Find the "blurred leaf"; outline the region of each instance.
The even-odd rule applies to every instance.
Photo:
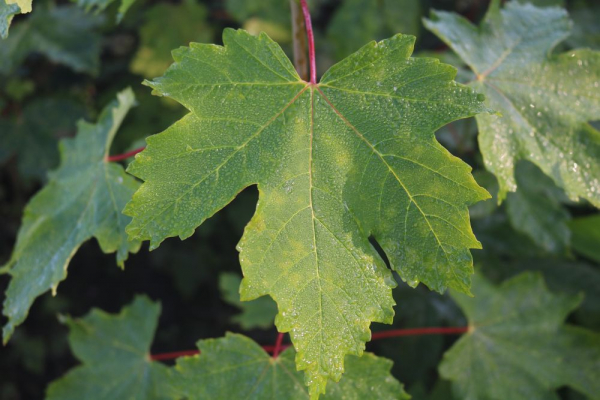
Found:
[[[207,10],[203,5],[193,0],[186,0],[180,4],[159,3],[145,13],[145,21],[140,30],[140,46],[131,63],[131,70],[148,78],[153,78],[164,73],[173,61],[171,51],[181,46],[187,46],[191,42],[209,42],[213,36],[210,26],[207,22]],[[178,22],[173,25],[173,21]],[[169,25],[169,29],[164,28]]]
[[[580,303],[582,297],[551,293],[546,287],[540,274],[524,273],[495,287],[478,275],[473,279],[473,291],[475,299],[452,291],[452,296],[465,313],[469,322],[470,329],[445,355],[440,367],[440,376],[453,381],[454,394],[462,400],[506,400],[559,399],[554,390],[565,385],[572,387],[594,399],[600,398],[600,384],[597,373],[600,369],[600,335],[579,327],[564,324],[564,320]]]
[[[78,6],[84,8],[87,13],[93,10],[96,15],[104,11],[107,7],[113,3],[119,0],[70,0],[76,2]],[[121,0],[117,16],[117,23],[121,22],[125,14],[131,6],[136,0]]]
[[[47,391],[46,400],[154,400],[165,399],[162,393],[163,387],[169,379],[169,371],[167,367],[157,362],[150,361],[149,352],[156,329],[160,312],[160,305],[151,301],[146,296],[139,296],[128,306],[124,307],[119,315],[109,314],[97,309],[92,310],[87,316],[77,319],[67,317],[63,318],[69,329],[69,341],[73,352],[82,364],[70,370],[67,374],[51,383]]]
[[[8,97],[18,102],[20,102],[27,96],[31,94],[35,91],[35,83],[29,79],[24,79],[14,78],[9,80],[5,87],[5,91]]]
[[[571,36],[566,40],[567,44],[574,48],[581,47],[585,47],[595,49],[600,49],[600,4],[592,4],[590,5],[581,5],[574,10],[570,12],[573,22],[573,27]]]
[[[502,262],[498,265],[483,264],[483,270],[488,277],[492,277],[496,280],[504,280],[526,271],[538,271],[542,273],[551,291],[575,295],[583,293],[584,297],[580,307],[575,310],[572,318],[578,323],[592,329],[600,329],[600,272],[599,268],[580,261],[546,258],[516,258],[515,260]]]
[[[474,204],[469,207],[469,214],[472,219],[478,219],[488,217],[498,210],[498,203],[497,199],[498,189],[498,185],[497,180],[493,174],[485,170],[475,170],[473,173],[474,178],[479,185],[483,187],[491,194],[492,198]]]
[[[189,400],[212,399],[255,399],[259,400],[300,399],[309,399],[308,391],[302,383],[302,373],[296,370],[294,349],[290,347],[276,358],[272,358],[256,343],[243,335],[228,333],[224,338],[202,340],[197,343],[202,355],[194,357],[183,357],[178,359],[172,381],[175,391],[179,396]],[[392,362],[365,352],[362,357],[347,356],[345,362],[347,371],[338,383],[331,382],[327,387],[327,393],[319,398],[324,400],[331,399],[357,400],[370,399],[409,399],[402,386],[389,372]]]
[[[54,62],[68,66],[78,72],[96,74],[99,68],[100,38],[95,29],[100,22],[97,18],[87,15],[77,7],[71,6],[56,7],[50,8],[41,6],[36,8],[36,12],[13,28],[10,37],[0,42],[0,73],[9,74],[24,61],[29,54],[35,52],[41,53]]]
[[[380,1],[368,0],[345,0],[340,6],[329,24],[327,32],[330,39],[334,44],[335,52],[338,59],[342,59],[358,49],[363,44],[372,40],[380,40],[386,37],[399,33],[416,35],[420,28],[421,8],[419,0],[384,0]]]
[[[14,16],[15,15],[20,13],[20,7],[16,4],[7,4],[4,0],[0,0],[0,37],[5,40],[8,36],[8,33],[10,25]]]
[[[517,191],[509,193],[506,200],[507,214],[512,225],[518,230],[526,234],[537,244],[548,252],[559,253],[565,253],[569,247],[570,239],[570,231],[567,224],[570,218],[568,211],[564,208],[558,199],[560,193],[556,194],[559,190],[554,184],[552,180],[533,164],[529,162],[518,162],[515,171],[515,176],[518,187]]]
[[[508,191],[516,191],[517,185],[514,174],[515,165],[520,158],[533,162],[574,200],[583,197],[600,208],[600,133],[586,122],[600,118],[600,52],[583,49],[556,55],[552,54],[552,49],[569,35],[571,24],[566,11],[556,7],[542,8],[510,2],[501,10],[499,1],[494,0],[484,20],[478,28],[459,15],[445,12],[432,12],[432,19],[426,21],[426,26],[456,51],[479,77],[470,86],[486,96],[487,105],[502,115],[479,114],[476,118],[480,129],[479,142],[486,166],[498,178],[500,187],[499,200],[503,199]]]
[[[240,301],[240,297],[239,290],[241,281],[241,277],[234,273],[221,273],[219,281],[219,285],[224,301],[240,309],[241,313],[232,317],[232,322],[237,323],[245,330],[249,330],[257,328],[267,329],[274,327],[274,319],[277,312],[277,304],[267,295],[251,301]]]
[[[8,153],[17,152],[19,171],[24,177],[45,180],[47,173],[58,164],[58,138],[75,131],[76,121],[86,115],[84,107],[80,104],[70,100],[55,98],[38,98],[27,105],[16,121],[1,120],[3,136],[0,140],[4,151]]]
[[[120,165],[105,160],[111,142],[123,119],[135,101],[131,88],[117,94],[118,101],[114,101],[106,107],[95,125],[81,120],[78,124],[78,136],[72,139],[66,139],[61,142],[61,166],[51,176],[50,182],[32,198],[25,210],[22,224],[12,256],[5,267],[12,277],[6,293],[3,314],[9,318],[4,328],[4,342],[8,341],[16,326],[23,322],[35,298],[51,289],[55,293],[59,282],[65,279],[68,263],[83,242],[95,237],[105,253],[117,252],[117,263],[122,266],[130,251],[135,252],[141,246],[139,242],[127,240],[124,228],[130,219],[120,213],[139,185],[133,178],[125,173]]]
[[[572,234],[572,246],[575,251],[599,263],[600,263],[600,215],[594,215],[590,216],[577,218],[569,222],[569,227]]]

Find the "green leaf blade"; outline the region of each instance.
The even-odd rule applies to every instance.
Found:
[[[361,355],[370,336],[370,322],[391,322],[393,315],[391,289],[396,282],[369,241],[369,231],[378,229],[391,237],[398,235],[388,227],[379,227],[381,220],[360,213],[361,192],[353,187],[359,166],[371,166],[370,172],[381,182],[383,168],[391,169],[390,163],[405,150],[400,145],[413,140],[421,153],[431,151],[432,167],[437,169],[450,162],[449,179],[456,182],[441,191],[421,183],[421,193],[436,197],[449,196],[438,203],[437,210],[463,234],[449,244],[445,272],[424,270],[427,261],[418,256],[420,249],[411,248],[413,264],[419,263],[414,284],[422,278],[439,290],[452,285],[467,291],[472,261],[467,248],[479,246],[468,224],[467,204],[489,196],[472,180],[469,167],[454,159],[434,140],[433,131],[444,123],[487,110],[476,93],[451,81],[457,71],[436,61],[409,58],[415,38],[400,35],[377,44],[370,44],[329,71],[318,86],[301,81],[279,47],[264,34],[256,38],[242,31],[224,31],[224,47],[196,44],[174,51],[175,62],[162,78],[147,83],[158,94],[173,97],[191,112],[166,131],[148,139],[148,148],[138,155],[128,170],[145,181],[124,211],[133,218],[127,232],[135,239],[150,239],[152,249],[169,236],[189,237],[199,224],[230,202],[246,186],[258,184],[259,205],[238,246],[244,277],[241,289],[242,301],[270,294],[280,309],[275,322],[280,331],[289,333],[298,352],[297,367],[305,371],[312,395],[324,392],[327,379],[340,380],[345,354]],[[424,224],[411,231],[416,240],[426,237],[426,254],[440,251],[428,247],[437,228]],[[408,217],[403,210],[393,210],[392,222],[404,229]],[[402,120],[402,101],[420,104],[409,118]],[[388,91],[373,94],[382,101],[367,104],[361,91]],[[396,141],[396,145],[386,144],[385,153],[373,149],[378,140]],[[407,174],[400,165],[395,172],[417,180],[415,171]],[[395,96],[393,86],[401,87],[402,80],[409,81]],[[463,274],[459,283],[448,275]],[[378,160],[371,165],[366,161],[374,155]],[[386,70],[399,72],[386,77]],[[385,242],[386,253],[393,247]],[[449,227],[439,230],[446,236]],[[430,202],[428,212],[437,207]],[[434,96],[435,106],[427,103]],[[391,200],[384,205],[393,209]]]
[[[586,122],[600,118],[600,52],[583,49],[556,55],[551,54],[555,46],[569,35],[572,24],[565,11],[559,8],[537,8],[528,4],[508,3],[501,11],[497,2],[491,6],[482,25],[478,29],[465,19],[449,13],[436,12],[424,24],[455,50],[479,77],[470,85],[485,94],[490,107],[502,115],[479,115],[477,119],[480,130],[479,140],[486,167],[498,177],[500,187],[499,200],[504,199],[508,191],[516,191],[517,185],[514,175],[514,166],[519,159],[532,161],[573,199],[584,198],[600,208],[600,182],[597,178],[600,174],[600,133]]]
[[[272,358],[252,340],[242,335],[228,333],[224,338],[202,340],[197,343],[202,354],[195,357],[186,357],[178,359],[172,382],[178,396],[192,400],[208,398],[223,399],[243,398],[250,399],[309,399],[309,394],[302,382],[302,376],[295,368],[293,348],[287,349],[276,358]],[[348,372],[338,384],[329,384],[327,392],[322,398],[326,400],[343,399],[355,400],[371,397],[379,399],[392,399],[401,400],[410,398],[404,391],[402,385],[391,376],[390,371],[392,362],[367,353],[359,358],[350,355],[347,360]]]
[[[130,252],[136,252],[140,245],[140,241],[129,241],[124,230],[130,219],[120,212],[139,185],[132,177],[126,174],[120,166],[106,162],[105,158],[112,139],[123,119],[134,103],[133,92],[129,89],[118,94],[118,100],[107,106],[95,125],[84,122],[79,123],[79,135],[73,139],[66,139],[61,142],[62,165],[51,175],[50,183],[34,196],[26,208],[14,251],[6,267],[12,278],[6,293],[3,312],[9,319],[4,328],[4,341],[8,340],[16,326],[26,318],[29,309],[36,297],[51,289],[55,292],[59,282],[66,278],[67,267],[72,257],[82,243],[95,236],[104,252],[117,252],[117,261],[121,266]]]
[[[131,305],[126,307],[117,315],[112,315],[96,309],[81,319],[66,318],[66,323],[69,327],[69,342],[74,354],[83,363],[69,371],[66,375],[51,383],[47,391],[46,400],[92,399],[97,400],[122,399],[149,400],[167,399],[162,392],[167,384],[170,371],[162,364],[150,361],[149,352],[157,325],[160,312],[160,305],[143,296],[138,296]]]
[[[473,290],[477,300],[458,294],[452,295],[468,317],[470,329],[445,355],[439,369],[443,378],[452,380],[456,395],[460,398],[468,400],[483,399],[488,400],[513,399],[517,400],[544,399],[559,399],[554,390],[566,384],[596,399],[599,392],[596,372],[600,361],[600,335],[581,328],[564,325],[564,319],[581,303],[581,296],[551,293],[546,287],[540,274],[524,273],[505,282],[498,288],[481,278],[474,282]]]

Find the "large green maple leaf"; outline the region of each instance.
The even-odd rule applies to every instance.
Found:
[[[540,274],[527,272],[505,282],[499,287],[495,287],[479,276],[472,284],[476,300],[455,292],[452,296],[465,313],[469,322],[470,329],[445,355],[439,369],[443,378],[452,380],[457,398],[465,400],[541,400],[560,399],[554,390],[566,384],[587,395],[592,399],[600,399],[600,382],[597,375],[600,370],[600,335],[582,328],[564,324],[564,319],[581,303],[581,296],[553,293],[547,289]]]
[[[480,129],[479,142],[487,168],[498,177],[500,187],[499,200],[503,199],[508,191],[515,191],[517,186],[514,174],[515,163],[520,159],[526,159],[536,164],[575,200],[581,196],[600,208],[600,133],[586,122],[600,119],[600,52],[584,49],[554,55],[551,50],[569,35],[572,24],[565,10],[558,8],[538,8],[529,4],[507,3],[504,9],[500,9],[498,0],[494,0],[480,28],[476,27],[463,17],[447,12],[434,12],[431,19],[424,24],[450,46],[469,66],[476,75],[471,87],[485,94],[488,105],[502,115],[478,115],[477,120]]]
[[[150,360],[150,349],[158,322],[160,311],[160,305],[143,296],[139,296],[117,315],[112,315],[100,310],[95,309],[81,319],[65,318],[65,322],[69,328],[69,343],[75,355],[82,363],[71,370],[64,376],[51,383],[46,394],[46,400],[126,400],[158,400],[167,398],[163,393],[170,378],[170,370],[164,365]]]
[[[65,139],[60,143],[61,166],[50,174],[50,182],[34,196],[25,208],[23,220],[11,258],[4,267],[12,277],[6,293],[3,310],[3,314],[9,318],[3,330],[4,342],[8,340],[16,326],[23,322],[31,305],[36,298],[50,289],[55,292],[60,281],[66,279],[68,263],[82,243],[95,237],[104,253],[117,252],[117,263],[122,266],[130,251],[135,253],[141,244],[137,241],[129,241],[124,230],[130,219],[120,213],[139,185],[137,181],[125,173],[120,165],[107,162],[106,157],[115,134],[127,113],[135,102],[132,90],[128,89],[118,94],[118,100],[110,103],[103,111],[95,125],[81,120],[78,124],[78,135],[73,139]]]
[[[175,397],[190,400],[215,399],[239,399],[274,400],[285,399],[292,400],[309,399],[309,394],[302,382],[302,376],[295,368],[293,348],[289,348],[275,358],[271,357],[254,341],[242,335],[229,333],[223,338],[202,340],[197,343],[202,353],[198,356],[179,358],[170,382],[174,390]],[[390,373],[392,361],[365,352],[362,357],[348,356],[346,360],[346,372],[339,383],[328,385],[324,400],[342,399],[347,400],[378,399],[383,400],[406,400],[410,398],[401,385]]]
[[[324,392],[327,378],[340,379],[345,354],[362,354],[371,321],[391,323],[393,316],[391,289],[396,282],[369,240],[371,234],[385,251],[394,270],[414,287],[420,280],[436,291],[451,287],[468,293],[473,262],[468,248],[480,247],[470,228],[467,205],[489,196],[475,183],[466,164],[449,154],[435,139],[433,132],[448,122],[486,110],[479,95],[452,80],[457,70],[434,59],[412,59],[413,36],[398,35],[378,43],[373,42],[331,68],[317,85],[302,81],[279,46],[264,34],[254,37],[246,32],[227,29],[223,36],[224,46],[196,44],[174,51],[175,64],[159,79],[148,83],[158,94],[169,96],[187,107],[191,112],[163,133],[148,138],[147,147],[130,166],[129,171],[145,181],[123,213],[134,217],[127,230],[133,239],[149,239],[154,249],[167,237],[188,238],[201,223],[231,201],[242,189],[257,183],[260,195],[257,210],[238,245],[244,277],[241,289],[242,301],[269,294],[278,304],[276,324],[280,331],[289,333],[298,352],[296,359],[313,393]]]

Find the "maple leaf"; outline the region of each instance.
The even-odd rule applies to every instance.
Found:
[[[118,399],[139,400],[155,400],[168,398],[163,394],[170,378],[170,370],[166,365],[150,361],[149,351],[153,340],[160,312],[160,305],[151,301],[146,296],[139,296],[128,306],[123,308],[119,315],[112,315],[97,309],[92,310],[88,315],[80,319],[65,317],[64,321],[69,328],[69,343],[74,354],[82,363],[48,386],[46,400],[114,400]]]
[[[102,20],[88,15],[75,6],[64,6],[56,7],[42,6],[36,8],[36,12],[12,29],[10,37],[0,42],[0,74],[11,74],[26,58],[31,53],[42,53],[53,62],[65,65],[78,72],[96,74],[99,69],[100,47],[100,36],[95,30]],[[0,24],[0,33],[3,28]]]
[[[30,200],[25,209],[22,223],[11,258],[4,267],[12,277],[6,292],[3,313],[9,319],[3,330],[4,342],[8,340],[17,325],[23,322],[34,299],[49,290],[56,291],[59,282],[65,279],[69,261],[82,243],[95,237],[104,253],[117,252],[117,263],[122,266],[129,252],[136,252],[141,244],[137,241],[128,241],[125,228],[130,219],[120,212],[140,184],[125,172],[119,164],[107,162],[106,157],[115,134],[124,118],[136,100],[130,88],[117,95],[117,101],[113,101],[103,111],[95,125],[81,120],[78,124],[78,136],[73,139],[65,139],[60,143],[61,163],[58,169],[50,174],[50,182]]]
[[[569,35],[572,24],[565,10],[558,8],[538,8],[532,5],[510,2],[501,10],[498,0],[494,0],[481,26],[477,28],[464,18],[448,12],[433,12],[431,19],[425,21],[425,26],[441,38],[466,62],[477,76],[469,86],[486,95],[487,104],[502,115],[477,115],[477,121],[480,129],[479,142],[486,167],[496,175],[500,184],[499,200],[503,199],[508,191],[515,191],[518,183],[514,176],[515,163],[523,158],[534,163],[573,199],[584,198],[600,208],[600,133],[586,122],[600,118],[600,52],[584,49],[571,51],[557,55],[552,54],[552,49]]]
[[[49,170],[57,166],[59,157],[57,145],[59,136],[75,132],[76,121],[86,114],[85,107],[76,102],[64,99],[45,98],[35,100],[28,103],[14,120],[0,118],[2,133],[0,144],[7,154],[17,153],[18,165],[21,176],[29,178],[34,177],[44,180]]]
[[[304,370],[313,395],[324,392],[327,378],[341,379],[345,354],[361,354],[370,335],[369,326],[372,321],[391,323],[393,316],[391,289],[395,279],[369,241],[369,235],[376,239],[401,277],[415,287],[420,281],[440,292],[449,286],[468,293],[473,264],[469,248],[480,247],[470,228],[467,206],[489,196],[471,177],[470,167],[448,153],[435,139],[433,132],[443,124],[487,110],[478,94],[452,81],[457,70],[434,59],[410,59],[415,37],[402,35],[377,43],[373,42],[330,69],[318,85],[302,81],[280,47],[265,34],[254,37],[244,31],[226,30],[223,35],[224,47],[194,43],[173,52],[175,62],[163,77],[148,83],[158,94],[169,96],[189,109],[190,113],[161,134],[147,138],[147,149],[136,156],[128,171],[145,181],[123,212],[133,218],[127,230],[133,239],[149,239],[154,249],[167,237],[187,238],[205,220],[231,201],[242,189],[257,183],[259,191],[259,205],[238,246],[244,276],[241,289],[242,301],[269,294],[278,304],[277,328],[289,333],[297,350],[297,367]]]
[[[582,328],[564,324],[565,319],[582,301],[582,295],[555,294],[548,291],[540,273],[526,272],[505,282],[498,288],[477,275],[473,282],[474,299],[458,293],[451,293],[454,299],[465,313],[469,322],[470,329],[445,355],[439,367],[442,378],[452,380],[457,398],[468,400],[506,400],[559,399],[554,390],[566,384],[594,399],[600,398],[600,383],[597,378],[597,372],[600,368],[600,335]]]
[[[178,396],[189,400],[212,399],[244,399],[277,400],[283,398],[293,400],[308,399],[309,395],[302,381],[302,376],[295,368],[293,348],[289,348],[273,359],[254,341],[242,335],[227,333],[224,338],[200,340],[197,344],[201,352],[200,356],[179,358],[171,382]],[[339,383],[328,385],[327,392],[323,397],[324,400],[344,399],[384,399],[406,400],[410,398],[405,392],[402,385],[389,373],[393,362],[366,352],[362,357],[348,356],[346,362],[347,371]]]

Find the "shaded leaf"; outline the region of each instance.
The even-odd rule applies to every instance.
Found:
[[[202,351],[200,356],[178,358],[172,382],[178,396],[189,400],[212,399],[238,399],[238,398],[267,400],[290,399],[308,399],[309,395],[302,381],[302,374],[296,370],[294,361],[295,351],[290,347],[274,359],[252,340],[242,335],[228,333],[224,338],[202,340],[198,342],[198,348]],[[366,352],[362,357],[348,356],[346,362],[347,372],[339,383],[330,383],[322,399],[330,399],[361,400],[366,398],[381,399],[409,399],[402,386],[390,373],[392,362]]]
[[[100,38],[95,29],[100,21],[96,18],[85,15],[83,11],[73,6],[53,7],[37,7],[36,12],[12,29],[10,37],[0,42],[0,73],[5,74],[12,73],[25,59],[29,54],[34,52],[41,53],[54,62],[65,65],[78,72],[96,74],[99,68]]]
[[[154,249],[167,237],[188,238],[201,223],[231,201],[244,188],[258,183],[259,205],[238,246],[244,275],[241,291],[243,301],[269,294],[278,303],[276,325],[281,332],[289,332],[298,353],[297,362],[314,394],[325,391],[326,378],[341,379],[345,354],[362,354],[372,321],[391,323],[393,316],[391,290],[396,281],[368,240],[372,234],[387,254],[394,269],[414,287],[421,281],[440,292],[449,286],[468,293],[472,263],[469,248],[480,247],[469,226],[467,205],[490,196],[471,178],[470,167],[451,155],[435,140],[433,132],[445,123],[486,110],[477,94],[452,81],[456,70],[433,59],[410,58],[415,38],[401,34],[379,43],[372,42],[352,56],[331,68],[316,86],[302,81],[279,46],[262,33],[259,37],[228,29],[223,34],[224,47],[196,44],[174,51],[175,62],[162,78],[147,83],[159,94],[169,96],[187,107],[191,112],[163,133],[148,138],[146,150],[136,156],[128,171],[146,181],[123,212],[134,217],[127,230],[132,238],[150,240]]]
[[[87,13],[93,10],[96,15],[104,11],[109,6],[117,0],[71,0],[76,2],[78,6],[83,8]],[[118,24],[120,23],[128,10],[133,4],[136,0],[121,0],[116,19]]]
[[[59,161],[58,146],[58,137],[75,131],[76,121],[86,115],[84,107],[80,104],[72,101],[55,98],[44,98],[34,100],[26,106],[16,121],[3,120],[2,136],[3,150],[9,153],[17,152],[19,170],[23,177],[45,179],[49,170],[56,167]]]
[[[570,243],[570,231],[567,224],[570,218],[568,211],[562,206],[555,193],[558,190],[550,178],[545,175],[534,165],[528,162],[519,162],[515,171],[518,188],[516,192],[508,194],[506,201],[508,217],[514,228],[528,235],[538,245],[548,252],[561,253],[566,253]]]
[[[8,340],[16,326],[23,322],[35,298],[51,289],[55,292],[60,281],[66,278],[69,261],[82,243],[95,236],[105,253],[117,252],[117,263],[122,266],[130,251],[135,253],[141,244],[137,241],[128,241],[124,229],[130,219],[120,212],[139,185],[133,178],[125,173],[120,165],[105,160],[113,138],[127,113],[134,103],[133,91],[127,89],[117,95],[117,99],[106,107],[95,125],[81,120],[78,124],[78,136],[73,139],[66,139],[61,142],[61,166],[51,174],[49,183],[33,197],[25,209],[23,220],[11,258],[5,267],[12,277],[6,292],[3,313],[9,319],[3,330],[4,342]]]
[[[240,297],[239,290],[241,281],[241,277],[234,273],[224,273],[220,275],[219,286],[224,299],[228,303],[240,309],[241,313],[232,317],[231,321],[240,325],[244,330],[248,330],[258,328],[267,329],[272,327],[274,323],[274,319],[277,312],[277,306],[270,297],[264,296],[254,300],[246,302],[240,301]]]
[[[203,5],[191,0],[187,0],[180,4],[161,3],[154,6],[145,13],[145,22],[140,29],[140,46],[131,63],[131,70],[148,78],[152,78],[163,74],[172,62],[171,50],[192,41],[205,42],[210,40],[212,33],[207,23],[207,10]],[[167,29],[164,28],[172,21],[178,21]]]
[[[471,329],[445,355],[439,368],[441,376],[452,381],[457,398],[468,400],[516,400],[559,399],[554,389],[567,385],[595,399],[599,399],[600,389],[597,373],[600,368],[600,335],[579,327],[564,324],[565,319],[580,303],[582,297],[549,292],[540,274],[524,273],[495,287],[480,277],[473,280],[473,291],[476,297],[472,298],[456,293],[451,294],[466,315]]]
[[[373,40],[379,40],[397,33],[410,34],[416,35],[420,30],[421,6],[419,0],[385,0],[381,1],[365,0],[346,0],[340,5],[328,26],[327,33],[330,40],[333,44],[338,59],[342,59],[358,49],[361,44]]]
[[[480,131],[479,141],[486,167],[497,176],[500,186],[499,200],[503,199],[508,191],[516,191],[518,183],[514,175],[515,163],[522,158],[533,162],[573,199],[584,198],[600,208],[600,133],[586,122],[600,118],[600,52],[589,50],[576,50],[556,55],[552,53],[553,48],[568,36],[572,25],[566,12],[558,8],[537,8],[529,4],[509,3],[501,10],[498,1],[494,1],[480,27],[476,27],[463,17],[448,12],[433,12],[430,20],[426,20],[425,25],[455,50],[478,76],[470,86],[486,95],[487,104],[502,115],[478,115],[477,119]]]
[[[599,263],[600,263],[600,215],[594,215],[590,216],[577,218],[569,222],[569,227],[572,234],[572,246],[575,251]]]
[[[155,400],[168,398],[163,394],[164,386],[169,380],[170,372],[167,367],[157,362],[150,361],[150,348],[156,329],[160,312],[160,305],[151,301],[146,296],[138,296],[131,304],[125,307],[116,315],[95,309],[83,318],[77,319],[65,317],[64,321],[69,328],[69,341],[72,351],[82,364],[70,370],[67,374],[51,383],[47,390],[46,400],[126,400]]]

